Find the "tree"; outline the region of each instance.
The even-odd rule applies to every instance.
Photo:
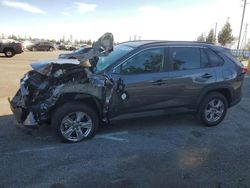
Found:
[[[89,41],[86,41],[87,45],[92,45],[92,41],[91,40],[87,40]]]
[[[8,35],[8,39],[18,40],[18,37],[14,35],[10,35],[9,37]]]
[[[224,46],[225,44],[230,43],[232,42],[234,38],[232,34],[232,31],[231,26],[229,22],[226,22],[226,23],[223,27],[221,31],[219,32],[218,37],[218,42],[222,45]]]
[[[201,42],[205,42],[205,37],[203,33],[197,38],[197,41]]]
[[[75,44],[79,44],[79,42],[76,38],[74,41]]]
[[[207,37],[206,38],[206,42],[214,44],[216,40],[216,37],[213,29],[211,29]]]
[[[49,40],[50,42],[55,44],[56,42],[56,40],[55,39],[51,39]]]

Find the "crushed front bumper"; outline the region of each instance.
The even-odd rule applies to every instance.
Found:
[[[16,120],[17,120],[18,123],[22,123],[22,119],[23,119],[25,113],[24,112],[22,108],[13,107],[15,106],[13,105],[11,100],[10,99],[9,97],[8,99],[10,106],[10,108],[14,115]]]
[[[19,107],[15,107],[15,106],[10,99],[9,97],[8,100],[10,104],[11,111],[12,111],[14,115],[16,120],[17,120],[18,124],[28,127],[37,127],[38,125],[37,121],[35,119],[33,112],[29,112],[28,115],[23,108]]]

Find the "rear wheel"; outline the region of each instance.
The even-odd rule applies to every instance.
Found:
[[[98,122],[98,117],[96,113],[93,109],[86,105],[77,103],[67,103],[58,109],[55,113],[52,118],[52,126],[54,129],[56,133],[60,138],[62,141],[67,142],[77,142],[90,138],[94,136],[97,130],[99,121]]]
[[[228,102],[224,95],[223,95],[220,93],[216,92],[212,92],[207,95],[202,102],[198,111],[198,117],[199,119],[204,125],[209,126],[215,126],[219,124],[224,118],[227,112],[228,104]]]
[[[6,57],[13,57],[15,54],[13,49],[7,49],[3,51],[5,52],[4,53]]]

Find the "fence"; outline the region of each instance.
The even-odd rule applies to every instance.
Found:
[[[236,57],[239,57],[250,58],[250,51],[246,50],[241,50],[231,49],[231,53]]]

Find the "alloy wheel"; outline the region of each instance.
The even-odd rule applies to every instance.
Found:
[[[91,119],[90,116],[83,112],[73,112],[65,116],[61,122],[60,129],[63,136],[66,139],[70,141],[76,142],[80,141],[84,138],[88,136],[88,135],[91,131],[93,127],[93,124]]]
[[[205,117],[208,122],[213,122],[211,123],[219,121],[223,116],[224,110],[225,110],[225,106],[222,100],[218,99],[212,99],[207,105],[205,109]]]

